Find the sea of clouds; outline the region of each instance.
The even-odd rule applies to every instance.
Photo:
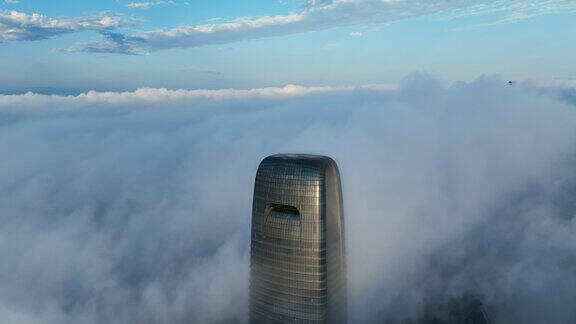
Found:
[[[350,320],[355,323],[386,322],[392,323],[453,322],[468,317],[488,317],[492,323],[567,323],[576,321],[576,224],[576,89],[566,86],[508,85],[499,77],[481,77],[470,83],[445,84],[429,76],[416,74],[406,78],[398,87],[288,87],[245,90],[186,90],[142,89],[132,92],[91,92],[75,96],[26,94],[0,96],[0,323],[247,323],[250,223],[253,183],[258,164],[265,156],[277,153],[310,153],[328,155],[338,161],[342,176],[347,234]]]

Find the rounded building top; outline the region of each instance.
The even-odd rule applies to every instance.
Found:
[[[285,160],[300,161],[304,162],[305,161],[315,162],[315,161],[319,162],[330,163],[335,163],[333,159],[327,156],[308,154],[283,153],[279,154],[272,155],[267,157],[264,161],[269,159],[280,160]]]
[[[289,153],[282,153],[278,154],[274,154],[269,157],[285,158],[304,159],[330,159],[329,157],[320,155],[309,154]]]
[[[337,165],[334,160],[326,156],[306,154],[277,154],[266,157],[260,164],[258,174],[263,173],[261,172],[268,173],[287,175],[291,174],[295,175],[312,177],[319,179],[324,177],[327,169],[338,169]]]

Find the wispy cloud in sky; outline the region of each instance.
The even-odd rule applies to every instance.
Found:
[[[266,16],[255,18],[239,18],[226,22],[218,22],[202,25],[182,25],[172,28],[138,32],[131,34],[121,34],[112,30],[121,27],[134,25],[136,20],[115,15],[100,15],[74,18],[56,19],[37,14],[28,14],[15,11],[0,11],[0,39],[11,40],[40,40],[62,34],[89,30],[102,31],[103,40],[80,43],[64,51],[74,51],[144,55],[160,50],[230,43],[240,41],[322,30],[336,27],[391,22],[429,14],[450,12],[449,17],[454,18],[499,12],[508,14],[499,23],[508,23],[543,15],[576,12],[576,4],[571,0],[519,0],[515,1],[475,0],[345,0],[321,1],[313,0],[305,3],[301,12],[286,15]],[[126,4],[127,7],[137,9],[149,9],[154,6],[175,3],[172,1],[159,0]]]
[[[174,4],[174,1],[168,1],[158,0],[160,1],[142,2],[132,2],[125,5],[126,7],[134,9],[147,10],[155,6],[163,5],[168,4]]]
[[[491,1],[487,0],[470,1],[466,0],[451,0],[431,1],[417,0],[395,1],[373,0],[335,0],[309,3],[308,7],[303,12],[286,15],[260,17],[255,19],[241,18],[229,22],[192,26],[179,26],[169,30],[159,30],[144,32],[129,36],[142,41],[137,43],[128,51],[113,40],[107,38],[103,41],[80,44],[72,49],[78,51],[118,53],[130,54],[139,53],[148,53],[160,50],[175,48],[195,47],[207,45],[229,43],[244,40],[278,36],[326,29],[335,27],[362,24],[387,22],[465,7]]]
[[[378,0],[337,0],[333,1],[312,1],[305,3],[305,11],[287,15],[267,16],[254,19],[240,18],[230,22],[191,26],[185,25],[166,30],[157,30],[138,33],[119,42],[109,38],[103,41],[83,43],[73,47],[72,51],[98,52],[132,54],[143,54],[166,49],[194,47],[235,42],[243,40],[271,37],[321,30],[341,26],[390,22],[424,15],[459,10],[459,16],[497,12],[509,12],[508,16],[502,22],[512,22],[541,15],[559,13],[574,9],[574,2],[567,0],[546,0],[510,1],[476,0],[445,0],[435,1],[413,0],[396,1]],[[125,40],[138,40],[127,47]]]
[[[0,39],[8,40],[27,41],[41,40],[60,35],[70,33],[86,31],[99,31],[108,30],[120,27],[136,25],[136,20],[131,18],[124,18],[118,15],[108,15],[104,13],[99,15],[73,18],[53,19],[40,14],[28,14],[16,11],[0,10]]]
[[[446,18],[462,18],[471,16],[505,12],[507,13],[502,19],[495,22],[493,24],[511,23],[540,16],[552,14],[567,14],[576,13],[576,1],[572,0],[530,0],[513,2],[500,0],[493,3],[489,3],[475,6],[472,8],[456,10]]]

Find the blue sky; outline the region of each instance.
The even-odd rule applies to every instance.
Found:
[[[143,87],[184,88],[188,89],[249,88],[294,84],[305,85],[352,85],[378,83],[396,83],[411,72],[428,72],[446,81],[469,80],[483,74],[501,74],[505,79],[545,81],[576,79],[576,1],[565,0],[489,1],[459,0],[405,0],[397,1],[375,0],[344,0],[305,2],[300,0],[216,1],[42,1],[34,0],[2,1],[0,15],[0,91],[81,92],[91,90],[128,90]]]

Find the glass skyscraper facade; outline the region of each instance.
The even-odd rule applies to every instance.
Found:
[[[251,240],[250,323],[341,323],[346,321],[346,265],[344,235],[344,224],[339,171],[335,162],[330,158],[322,156],[281,154],[268,157],[261,162],[256,176],[253,205]]]

